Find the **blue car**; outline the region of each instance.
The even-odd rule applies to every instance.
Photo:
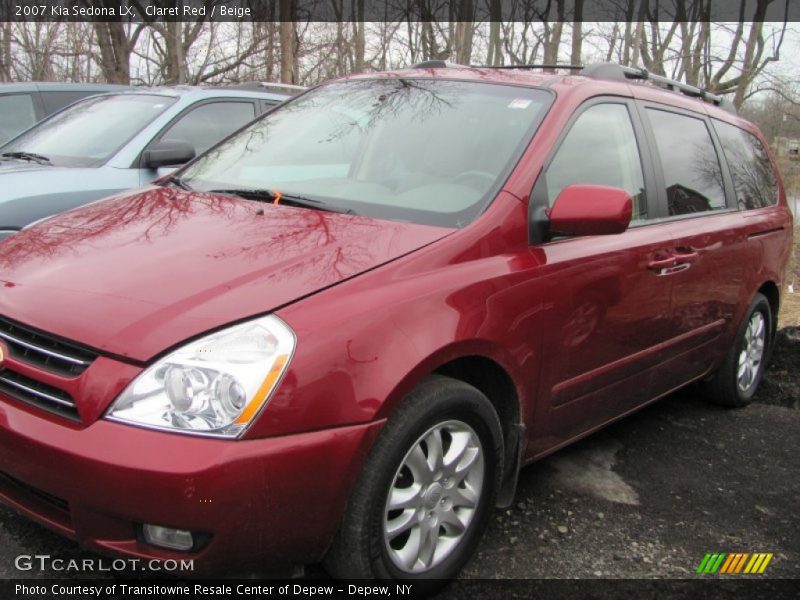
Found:
[[[82,98],[108,92],[135,89],[129,86],[110,84],[88,83],[44,82],[26,82],[24,83],[8,83],[0,84],[0,144],[3,144],[39,121]]]
[[[166,173],[166,169],[185,163],[234,131],[289,97],[287,92],[278,93],[231,88],[170,87],[135,90],[88,97],[49,117],[0,147],[0,240],[28,225],[52,215],[150,182]]]

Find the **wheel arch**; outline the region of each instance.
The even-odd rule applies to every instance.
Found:
[[[525,451],[527,439],[525,423],[527,419],[523,392],[508,361],[502,357],[502,353],[488,345],[478,342],[452,346],[444,348],[419,364],[396,388],[381,408],[378,418],[387,418],[399,404],[407,393],[427,377],[434,375],[443,375],[472,385],[486,396],[497,412],[502,427],[504,450],[504,469],[502,483],[497,504],[504,507],[512,503],[519,471]]]

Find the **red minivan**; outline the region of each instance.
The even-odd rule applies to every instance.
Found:
[[[716,96],[630,68],[603,63],[568,76],[533,68],[491,69],[428,63],[406,71],[355,76],[314,88],[248,125],[161,183],[48,219],[0,243],[0,500],[95,551],[145,559],[193,558],[197,571],[224,574],[320,562],[337,578],[452,578],[472,555],[494,506],[511,503],[519,468],[693,381],[704,381],[710,399],[731,407],[750,402],[769,356],[791,243],[792,220],[779,177],[761,134]]]

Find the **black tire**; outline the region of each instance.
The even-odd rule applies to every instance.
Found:
[[[773,317],[771,307],[766,297],[758,292],[751,303],[738,329],[732,346],[723,363],[713,375],[706,387],[708,397],[711,402],[723,406],[737,408],[747,406],[751,402],[763,375],[770,354],[773,341]],[[763,355],[753,382],[746,390],[742,390],[738,381],[739,359],[746,341],[746,334],[750,321],[757,312],[763,316],[765,330]]]
[[[393,413],[373,446],[352,494],[339,529],[323,564],[332,576],[342,579],[394,579],[415,583],[414,591],[431,591],[443,581],[453,578],[470,558],[479,543],[495,503],[502,475],[503,435],[498,417],[492,405],[483,393],[468,384],[437,374],[426,379],[410,393]],[[420,573],[411,573],[398,567],[390,557],[384,537],[384,520],[388,496],[407,454],[430,429],[447,422],[466,423],[478,437],[483,453],[483,484],[472,518],[455,547],[437,565],[434,558],[430,569]]]

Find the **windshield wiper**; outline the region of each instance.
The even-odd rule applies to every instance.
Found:
[[[192,188],[181,179],[181,178],[174,175],[170,175],[162,180],[162,185],[170,183],[181,189],[188,191],[192,191]]]
[[[46,156],[34,153],[17,151],[18,152],[7,152],[0,155],[3,158],[7,158],[30,161],[31,162],[35,162],[39,164],[51,164],[51,160]]]
[[[233,195],[246,199],[264,202],[269,202],[309,208],[313,208],[325,211],[346,214],[355,214],[354,210],[341,208],[320,200],[311,198],[305,196],[288,193],[279,192],[267,189],[217,189],[215,190],[209,190],[208,193],[223,194]]]

